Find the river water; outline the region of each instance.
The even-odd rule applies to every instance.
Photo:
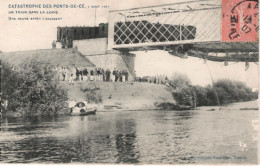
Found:
[[[237,163],[257,163],[258,110],[240,110],[232,106],[209,112],[207,107],[200,108],[200,110],[180,111],[119,111],[97,112],[97,114],[84,117],[66,117],[23,119],[24,118],[8,119],[2,119],[0,129],[0,163],[105,163],[165,164],[189,164],[194,163],[198,164]]]

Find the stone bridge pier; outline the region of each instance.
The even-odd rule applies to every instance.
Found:
[[[92,62],[95,67],[99,67],[105,69],[110,69],[108,70],[112,71],[115,69],[120,70],[127,70],[129,74],[129,80],[133,80],[135,76],[135,54],[129,53],[129,52],[113,50],[107,50],[107,38],[94,38],[96,39],[75,40],[73,42],[73,47],[76,48],[83,55]]]

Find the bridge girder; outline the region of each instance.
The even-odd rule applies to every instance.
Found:
[[[204,52],[258,52],[258,43],[237,42],[225,43],[221,41],[221,14],[222,8],[221,1],[217,0],[201,0],[197,1],[194,1],[147,7],[124,10],[111,11],[110,14],[109,24],[108,49],[115,49],[123,51],[151,50],[158,49],[162,49],[166,47],[173,50],[177,47],[182,46],[188,46]]]

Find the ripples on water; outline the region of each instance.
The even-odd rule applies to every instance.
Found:
[[[190,163],[257,163],[257,136],[258,126],[252,126],[252,121],[258,121],[258,111],[225,110],[215,111],[207,111],[202,109],[198,111],[141,111],[99,112],[95,115],[83,117],[67,117],[45,118],[23,119],[4,119],[1,121],[0,142],[0,162],[9,163],[25,163],[29,162],[44,163],[133,163],[144,163],[148,164],[155,163],[173,164]]]

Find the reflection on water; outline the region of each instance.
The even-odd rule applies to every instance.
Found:
[[[9,163],[25,163],[29,162],[44,163],[148,163],[163,163],[167,164],[194,163],[257,163],[257,132],[258,128],[252,126],[252,121],[258,121],[258,111],[223,110],[219,111],[207,111],[202,109],[198,111],[142,111],[108,112],[98,112],[97,115],[82,117],[66,117],[23,119],[22,118],[12,119],[2,119],[1,123],[0,140],[0,162]]]
[[[138,149],[139,148],[135,147],[136,137],[136,125],[134,120],[133,119],[130,119],[126,120],[120,120],[116,122],[116,128],[118,135],[117,133],[115,137],[116,141],[117,157],[117,163],[138,163]],[[128,131],[127,133],[123,132],[123,133],[120,131]]]

